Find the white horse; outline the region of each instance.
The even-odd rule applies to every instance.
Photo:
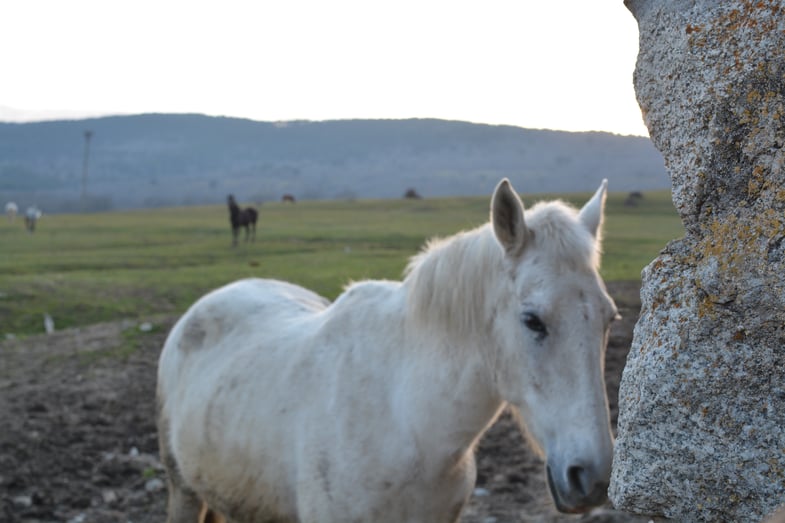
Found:
[[[605,501],[613,447],[603,373],[607,333],[618,312],[598,273],[600,234],[607,182],[579,212],[560,202],[540,203],[528,212],[506,179],[497,186],[491,205],[491,223],[432,244],[412,259],[403,282],[371,281],[352,284],[333,304],[308,290],[285,282],[253,279],[233,283],[201,298],[174,326],[160,356],[157,393],[160,448],[168,474],[168,521],[176,523],[225,516],[231,521],[330,522],[455,522],[473,490],[476,475],[473,451],[479,439],[508,404],[519,412],[532,441],[547,459],[547,477],[556,506],[566,512],[584,511]]]
[[[5,206],[5,211],[9,221],[14,224],[16,216],[18,212],[18,207],[16,203],[12,201],[8,201]]]
[[[35,206],[31,206],[27,208],[25,215],[25,224],[27,229],[29,233],[34,233],[37,222],[42,216],[42,211]]]

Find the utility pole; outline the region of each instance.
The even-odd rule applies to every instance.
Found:
[[[89,146],[93,133],[91,130],[85,130],[84,133],[85,142],[83,164],[81,196],[81,201],[82,211],[86,212],[86,204],[88,172]]]

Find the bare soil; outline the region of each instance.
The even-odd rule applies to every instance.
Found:
[[[154,327],[150,332],[139,331],[139,323],[130,321],[102,324],[0,343],[0,522],[135,523],[161,522],[165,521],[165,476],[159,460],[154,412],[154,396],[157,359],[167,333],[176,318],[160,317],[148,319]],[[589,521],[595,523],[648,521],[603,508],[582,516],[563,516],[555,510],[548,494],[541,460],[530,451],[511,417],[505,414],[483,439],[477,451],[478,473],[477,489],[462,517],[464,523]],[[640,308],[638,283],[610,283],[609,290],[619,306],[624,319],[613,326],[606,361],[606,378],[615,428],[617,388]]]

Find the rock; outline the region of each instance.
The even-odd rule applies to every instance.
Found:
[[[643,272],[642,309],[620,386],[618,431],[609,496],[619,510],[689,521],[759,521],[785,500],[785,45],[785,8],[780,1],[626,0],[640,29],[640,49],[634,79],[638,100],[655,146],[662,152],[673,184],[673,200],[685,226],[687,236],[671,243]]]
[[[118,496],[114,490],[102,490],[101,494],[104,504],[109,505],[116,503],[118,500]]]
[[[47,313],[45,313],[44,316],[43,322],[45,331],[48,335],[54,333],[55,329],[54,321],[52,317]]]
[[[163,490],[165,486],[164,482],[158,478],[153,478],[145,482],[145,490],[148,492],[157,492]]]
[[[19,495],[12,498],[12,502],[14,506],[24,508],[28,508],[33,505],[33,501],[31,496],[23,495]]]

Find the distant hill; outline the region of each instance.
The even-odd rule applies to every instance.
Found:
[[[284,192],[301,199],[398,198],[410,187],[424,197],[490,194],[498,179],[507,176],[521,192],[553,192],[593,190],[604,176],[609,178],[611,191],[651,190],[670,187],[661,156],[648,139],[596,132],[572,133],[429,119],[391,120],[349,120],[318,122],[301,121],[274,123],[198,115],[145,114],[80,120],[30,123],[0,123],[0,202],[15,200],[22,208],[35,203],[48,212],[79,210],[86,129],[93,132],[89,150],[87,204],[93,210],[222,203],[230,192],[242,203],[278,200]]]

